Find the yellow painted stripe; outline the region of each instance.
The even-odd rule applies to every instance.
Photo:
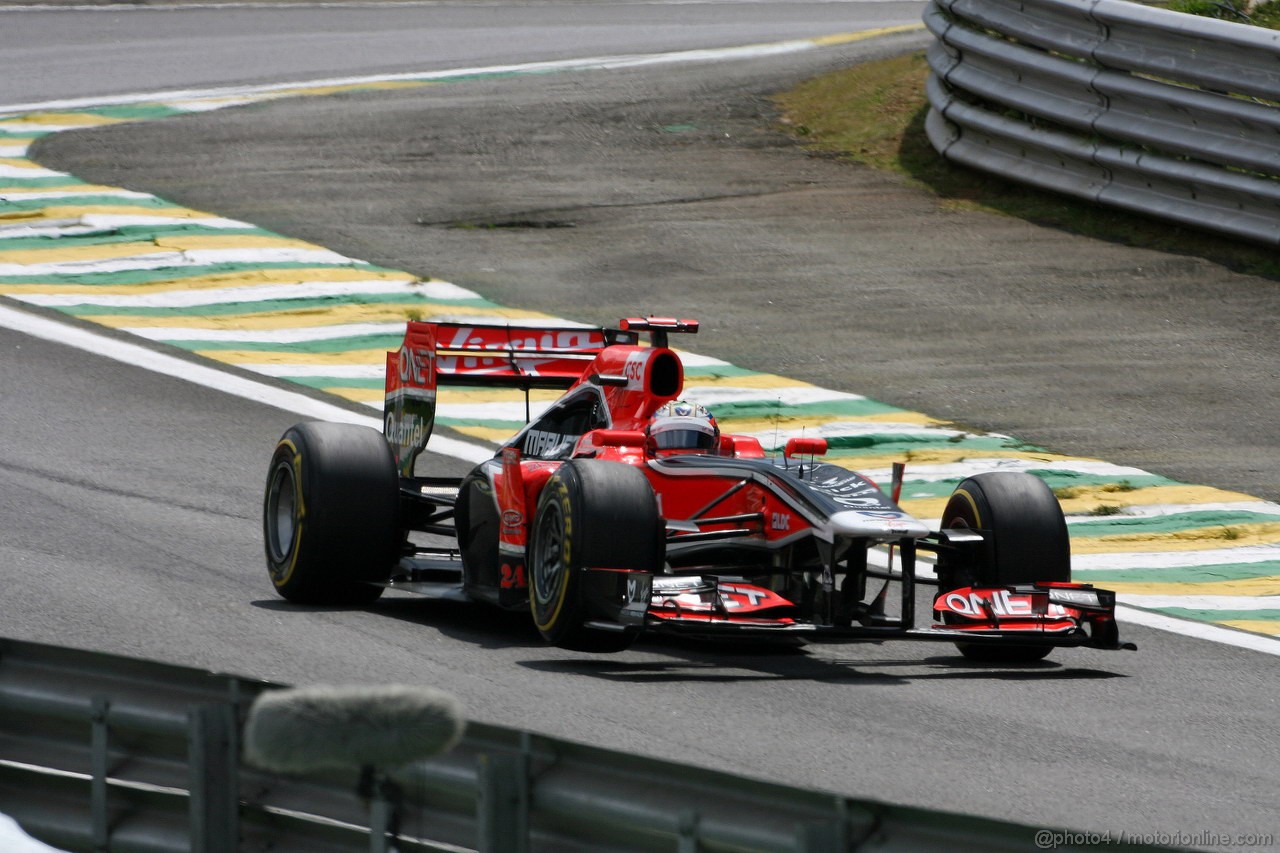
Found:
[[[164,316],[100,315],[91,317],[93,322],[115,328],[171,327],[188,329],[266,331],[302,328],[322,328],[326,326],[368,322],[405,322],[410,319],[418,320],[453,314],[487,318],[518,319],[538,316],[533,312],[523,312],[511,309],[461,307],[451,310],[449,305],[416,298],[402,303],[388,303],[354,304],[257,314],[237,314],[213,316]]]
[[[385,365],[386,350],[355,350],[326,353],[313,353],[227,350],[210,350],[208,351],[196,351],[198,355],[220,362],[239,365],[244,364],[301,365]]]
[[[319,96],[351,92],[375,90],[390,90],[416,88],[431,85],[435,85],[434,81],[381,81],[383,82],[359,83],[325,86],[303,87],[286,89],[271,93],[272,97]]]
[[[1108,491],[1096,488],[1074,491],[1072,497],[1058,498],[1066,513],[1079,514],[1091,512],[1101,505],[1112,507],[1141,506],[1163,504],[1189,504],[1215,502],[1253,501],[1258,499],[1242,493],[1227,491],[1207,486],[1193,485],[1166,485],[1123,491]]]
[[[322,248],[301,240],[281,237],[241,235],[185,235],[160,238],[153,241],[55,248],[0,251],[0,263],[32,264],[102,260],[144,255],[167,251],[185,251],[219,249],[289,248],[318,250]]]
[[[1142,506],[1166,504],[1189,504],[1219,502],[1252,501],[1256,498],[1240,493],[1226,491],[1206,486],[1186,485],[1170,485],[1144,488],[1121,492],[1103,492],[1099,490],[1089,490],[1089,496],[1060,500],[1064,512],[1071,514],[1082,514],[1091,512],[1101,504],[1112,506]],[[940,518],[949,497],[940,497],[902,500],[902,506],[914,515],[923,518]],[[863,465],[860,459],[840,460],[840,464],[856,469],[872,467]],[[1217,544],[1208,547],[1223,547],[1227,542],[1218,539]],[[910,477],[910,466],[906,473]]]
[[[1280,576],[1265,577],[1225,581],[1191,582],[1129,582],[1110,580],[1099,584],[1118,593],[1138,595],[1186,596],[1211,596],[1215,595],[1232,596],[1271,596],[1280,595]]]
[[[716,387],[720,386],[750,388],[810,388],[817,387],[809,383],[770,374],[747,374],[747,375],[717,376],[708,376],[700,375],[693,377],[686,377],[686,389],[693,393],[697,387]]]
[[[938,498],[914,499],[904,499],[900,501],[900,505],[904,511],[920,519],[935,519],[941,517],[949,497],[942,497]],[[890,483],[883,483],[884,490],[890,488]]]
[[[95,195],[103,193],[110,193],[120,191],[120,187],[102,185],[84,184],[79,183],[68,176],[68,184],[60,186],[12,187],[4,187],[2,191],[6,194],[33,194],[63,191],[71,191],[85,195]]]
[[[72,219],[88,215],[124,215],[171,218],[177,220],[214,217],[215,214],[182,207],[155,208],[130,205],[123,199],[121,205],[52,205],[35,210],[0,213],[0,219],[9,222]],[[246,223],[246,227],[257,227],[250,225]]]
[[[1140,551],[1188,551],[1239,547],[1280,542],[1280,522],[1234,525],[1229,527],[1216,526],[1195,528],[1167,533],[1152,534],[1134,533],[1073,540],[1073,552],[1083,554],[1095,554]]]
[[[725,418],[720,420],[721,427],[731,432],[754,433],[765,433],[777,427],[788,430],[800,428],[816,428],[836,421],[860,423],[901,423],[917,425],[922,427],[935,426],[941,422],[919,413],[909,412],[891,412],[865,416],[837,416],[821,415],[805,416],[787,415],[785,406],[780,418],[754,419]],[[901,454],[893,460],[901,462]],[[813,405],[822,405],[818,402]]]
[[[27,124],[38,125],[51,125],[85,127],[99,126],[119,123],[130,120],[82,112],[46,112],[27,113],[17,117],[4,119],[0,123],[0,127],[5,128]]]
[[[1280,620],[1233,620],[1217,623],[1229,627],[1260,634],[1275,636],[1280,636]]]
[[[0,166],[6,166],[12,168],[38,170],[45,170],[46,168],[26,158],[12,158],[0,157]]]
[[[376,404],[381,405],[385,398],[385,392],[381,389],[364,389],[334,386],[322,388],[325,393],[353,402],[365,404]]]
[[[906,462],[906,476],[910,478],[913,464],[920,465],[948,464],[970,460],[978,457],[996,459],[1022,459],[1046,464],[1071,461],[1074,457],[1048,453],[1031,452],[1020,450],[985,450],[976,451],[972,448],[952,447],[938,447],[874,456],[859,456],[827,460],[852,470],[867,470],[888,468],[895,462]],[[888,413],[870,418],[861,418],[857,420],[882,420],[888,422],[915,422],[909,416],[917,413]],[[921,415],[922,422],[928,425],[928,417]]]
[[[495,444],[499,444],[512,437],[513,431],[492,428],[471,426],[451,426],[450,429],[468,437]]]
[[[178,292],[248,286],[290,284],[307,282],[380,281],[403,281],[407,283],[417,282],[418,278],[408,273],[362,269],[349,267],[316,267],[283,269],[246,269],[191,277],[125,285],[0,284],[0,293],[12,294],[49,293],[72,295],[137,295],[162,292]]]
[[[924,29],[924,24],[909,24],[862,31],[836,34],[810,39],[813,44],[824,46],[832,46],[851,43],[881,36],[906,32],[912,32]]]
[[[488,389],[467,391],[454,387],[440,388],[438,400],[441,407],[463,405],[504,404],[523,407],[525,399],[524,392],[517,389]],[[380,403],[384,397],[383,389],[364,389],[344,387],[335,385],[324,390],[350,400],[363,403]],[[483,432],[485,440],[501,443],[511,436],[513,431],[509,428],[473,427]],[[563,394],[559,390],[533,389],[528,397],[533,404],[553,402]],[[514,419],[523,421],[523,412],[516,414],[513,408]],[[473,429],[472,427],[454,427],[461,432]],[[466,432],[467,434],[481,437],[479,433]]]

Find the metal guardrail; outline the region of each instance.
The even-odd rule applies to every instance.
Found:
[[[1037,187],[1270,245],[1280,245],[1280,72],[1280,32],[1142,6],[1122,0],[932,0],[923,21],[936,38],[928,50],[930,108],[925,129],[932,146],[947,159]]]
[[[471,723],[461,743],[450,752],[389,773],[400,792],[398,808],[388,809],[387,797],[360,798],[357,770],[283,777],[240,765],[240,742],[246,710],[255,697],[280,685],[116,656],[0,639],[0,808],[41,841],[66,850],[120,853],[216,853],[267,849],[281,853],[396,849],[410,853],[573,851],[660,851],[836,853],[865,846],[884,851],[1026,850],[1037,829],[1002,822],[858,800],[600,749],[510,729]],[[398,818],[394,845],[389,843],[390,813]]]

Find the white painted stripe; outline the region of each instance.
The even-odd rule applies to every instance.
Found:
[[[1132,606],[1153,609],[1180,608],[1202,610],[1220,610],[1233,611],[1256,610],[1280,610],[1280,596],[1250,596],[1204,595],[1173,596],[1169,595],[1145,595],[1118,593],[1118,601]]]
[[[24,136],[41,135],[102,126],[97,123],[76,123],[58,124],[23,121],[18,116],[7,115],[2,118],[8,120],[0,120],[0,132]],[[4,112],[10,112],[6,107]]]
[[[1151,476],[1141,469],[1088,459],[1072,459],[1047,461],[1034,459],[993,457],[989,458],[975,458],[956,463],[907,465],[905,475],[907,484],[914,482],[933,482],[970,476],[987,471],[1049,471],[1084,474],[1090,476],[1113,477],[1118,479]],[[891,477],[890,468],[864,472],[877,481]],[[998,434],[981,434],[982,438],[1008,438]]]
[[[525,404],[522,400],[518,402],[468,403],[452,403],[440,402],[437,407],[437,416],[466,422],[485,421],[506,421],[521,427],[525,422]],[[531,401],[529,409],[532,418],[540,416],[551,404],[550,402]]]
[[[779,432],[778,447],[785,443],[787,437],[823,435],[845,435],[880,434],[886,432],[921,433],[921,426],[914,424],[901,424],[869,422],[840,422],[811,428],[805,431],[797,430]],[[514,403],[476,403],[463,405],[453,408],[442,405],[439,412],[450,417],[483,420],[496,420],[524,422],[524,402]],[[774,432],[756,434],[764,445],[773,446]],[[543,410],[536,403],[533,410],[535,414]],[[700,403],[704,399],[702,395],[696,395]],[[821,390],[802,388],[796,391]]]
[[[403,337],[406,323],[394,322],[349,324],[268,330],[210,329],[175,327],[125,327],[121,330],[152,340],[171,341],[253,342],[286,344],[374,335],[392,335]]]
[[[786,415],[785,406],[837,401],[859,401],[867,399],[859,395],[803,385],[763,389],[731,386],[700,385],[696,378],[686,381],[685,394],[690,398],[714,411],[717,405],[732,403],[757,402],[771,406],[778,405],[779,414]],[[916,424],[917,431],[923,428]]]
[[[332,377],[342,379],[383,379],[385,375],[385,365],[296,365],[264,363],[238,364],[240,368],[272,377],[288,379],[318,377]]]
[[[1117,619],[1126,623],[1135,624],[1184,636],[1199,639],[1273,655],[1280,655],[1280,639],[1273,638],[1198,621],[1165,615],[1118,604],[1116,611]]]
[[[150,253],[120,258],[79,261],[57,261],[30,264],[0,263],[0,276],[53,275],[72,275],[224,264],[291,263],[350,266],[355,262],[335,252],[323,249],[282,248],[252,249],[211,249]],[[77,297],[70,297],[77,301],[66,302],[67,297],[52,295],[32,295],[22,297],[25,301],[49,307],[64,305],[85,304]]]
[[[7,158],[19,158],[25,156],[31,144],[29,143],[18,145],[6,145],[0,144],[0,157]]]
[[[532,317],[509,320],[500,315],[486,315],[455,313],[432,314],[428,319],[442,323],[455,323],[461,325],[477,325],[506,327],[518,330],[568,327],[576,329],[587,329],[600,328],[591,324],[551,317]],[[483,298],[476,294],[466,291],[460,291],[471,294],[471,298]]]
[[[100,233],[110,233],[120,228],[135,226],[175,226],[198,227],[216,230],[225,229],[248,229],[256,227],[236,220],[219,217],[199,218],[157,215],[88,214],[81,217],[49,220],[36,219],[29,223],[0,224],[0,239],[39,237],[47,238],[85,236]]]
[[[6,164],[0,164],[0,178],[21,178],[25,179],[38,178],[49,178],[54,177],[72,179],[67,173],[58,172],[33,165],[29,166],[18,166]]]
[[[13,297],[46,307],[66,307],[86,305],[120,309],[126,313],[131,309],[150,308],[178,308],[352,295],[403,295],[406,299],[443,300],[453,298],[454,287],[443,282],[415,282],[407,280],[352,280],[348,281],[314,281],[280,284],[268,284],[186,291],[167,291],[150,294],[49,294],[17,296]]]
[[[43,190],[26,192],[10,190],[6,191],[0,191],[0,201],[49,200],[64,200],[85,197],[106,197],[136,199],[151,199],[155,197],[147,193],[114,188],[104,188],[100,190],[81,189]]]
[[[1112,519],[1139,518],[1156,518],[1181,514],[1233,512],[1242,512],[1280,516],[1280,504],[1264,501],[1241,501],[1237,502],[1211,502],[1200,504],[1183,504],[1149,505],[1118,507],[1118,512],[1108,516],[1102,516],[1087,514],[1067,515],[1066,520],[1069,525],[1090,522],[1102,522]]]
[[[1249,545],[1232,548],[1154,552],[1128,552],[1072,555],[1072,571],[1090,571],[1123,570],[1154,568],[1180,568],[1236,564],[1248,564],[1275,561],[1280,562],[1280,544]]]
[[[198,363],[160,353],[145,347],[20,311],[0,306],[0,325],[20,332],[155,372],[179,378],[218,391],[304,416],[337,422],[362,424],[381,429],[381,418],[362,414],[297,393],[284,390]],[[438,435],[430,439],[430,451],[475,463],[492,457],[494,449]]]
[[[288,96],[286,94],[274,93],[255,95],[230,97],[213,99],[192,99],[168,100],[161,102],[163,106],[188,113],[210,112],[221,109],[260,103],[264,101],[277,99]]]
[[[790,438],[818,437],[829,438],[853,437],[871,435],[890,435],[903,438],[914,437],[931,442],[944,442],[954,437],[971,435],[963,431],[930,427],[915,423],[903,423],[868,421],[832,421],[826,423],[799,429],[757,432],[752,434],[767,446],[782,447]],[[886,471],[883,478],[877,478],[874,473],[864,472],[877,481],[887,481],[892,475]]]
[[[730,363],[723,360],[690,352],[683,350],[677,350],[686,368],[693,367],[697,368],[710,367],[733,367]]]
[[[391,82],[433,81],[484,75],[580,70],[607,70],[666,63],[702,62],[747,59],[816,49],[821,46],[815,38],[718,49],[681,51],[664,53],[597,57],[516,64],[350,77],[330,78],[255,86],[176,90],[24,103],[0,106],[0,113],[17,114],[39,111],[68,110],[141,103],[170,103],[180,100],[203,100],[223,98],[248,98],[274,94],[286,97],[295,90],[366,85]]]

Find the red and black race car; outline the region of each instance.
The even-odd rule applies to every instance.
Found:
[[[847,468],[823,462],[825,439],[790,439],[782,453],[767,454],[755,437],[723,433],[703,407],[680,399],[685,375],[680,355],[668,346],[669,334],[697,332],[697,321],[653,317],[622,320],[617,329],[409,322],[402,348],[388,355],[384,429],[308,421],[286,430],[271,459],[264,503],[265,554],[272,583],[286,600],[309,603],[369,603],[387,588],[488,602],[506,609],[529,609],[539,632],[556,646],[585,651],[621,651],[643,630],[708,635],[943,640],[975,660],[1038,660],[1058,645],[1120,649],[1112,592],[1070,581],[1070,546],[1062,510],[1049,488],[1034,475],[991,471],[959,482],[936,529],[902,511],[896,501],[903,470],[897,465],[890,494]],[[415,467],[433,429],[439,385],[497,386],[564,389],[563,395],[462,479],[415,476]],[[936,584],[931,624],[916,626],[916,584]],[[935,554],[930,573],[919,553]]]

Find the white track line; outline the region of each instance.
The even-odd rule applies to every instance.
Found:
[[[365,425],[382,430],[381,418],[357,413],[342,407],[162,353],[146,347],[32,314],[0,306],[0,325],[42,339],[69,346],[120,362],[184,380],[238,397],[304,416],[330,421]],[[430,452],[478,463],[493,456],[494,449],[434,434],[430,441]]]

